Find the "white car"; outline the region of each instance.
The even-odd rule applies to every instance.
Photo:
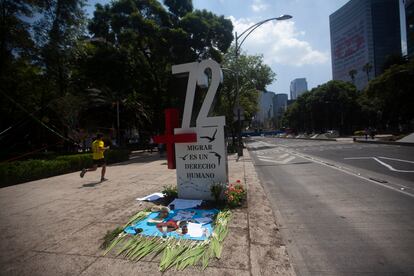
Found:
[[[336,130],[329,130],[324,134],[330,138],[335,138],[339,137],[339,132]]]

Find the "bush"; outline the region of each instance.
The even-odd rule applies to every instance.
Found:
[[[64,161],[58,160],[28,160],[24,161],[19,161],[8,163],[0,164],[0,177],[1,181],[0,186],[6,186],[19,183],[24,182],[35,180],[60,174],[66,173],[70,171],[70,167],[69,163]]]
[[[129,159],[130,150],[128,149],[120,149],[114,150],[108,149],[110,150],[105,151],[105,158],[107,163],[109,164],[121,162],[125,161]]]
[[[227,153],[231,154],[236,153],[237,153],[237,146],[234,144],[229,143],[227,146]]]
[[[210,188],[211,194],[213,197],[216,203],[217,203],[222,199],[225,188],[226,190],[226,185],[227,184],[218,182],[219,183],[214,183]]]
[[[357,130],[359,131],[355,131],[354,134],[356,136],[364,136],[366,134],[365,131],[366,130]]]
[[[172,185],[170,186],[164,186],[162,192],[166,198],[171,199],[177,198],[178,197],[178,193],[177,186]]]
[[[68,155],[59,156],[52,160],[33,160],[17,161],[6,163],[0,163],[0,187],[2,187],[20,183],[67,173],[81,170],[82,168],[91,167],[93,163],[92,154],[88,153],[84,154]],[[108,164],[129,160],[129,150],[108,150],[105,154],[105,158]]]
[[[93,163],[92,156],[92,154],[88,153],[85,154],[67,155],[57,157],[55,160],[58,161],[62,161],[68,163],[72,171],[80,170],[83,168],[87,167],[91,167]]]

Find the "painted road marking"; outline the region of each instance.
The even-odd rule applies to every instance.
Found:
[[[413,194],[409,192],[405,191],[406,187],[400,184],[394,183],[399,186],[400,186],[400,188],[396,188],[392,186],[387,183],[381,183],[368,178],[364,176],[360,173],[351,171],[349,168],[337,166],[330,166],[326,164],[321,160],[319,160],[315,157],[308,156],[303,154],[295,153],[290,150],[288,146],[284,145],[279,145],[277,146],[282,147],[289,153],[295,155],[309,161],[328,167],[342,172],[364,180],[366,181],[391,190],[408,196],[414,198],[414,194]],[[268,143],[267,143],[265,144],[272,145]]]
[[[258,156],[258,159],[263,162],[267,162],[279,164],[286,164],[291,161],[295,159],[297,157],[293,156],[290,156],[287,158],[283,160],[272,160],[271,157],[265,157],[267,158],[261,157]]]
[[[396,169],[392,166],[388,164],[383,161],[379,160],[379,158],[387,159],[397,161],[410,163],[414,163],[414,162],[406,160],[397,159],[384,157],[351,157],[349,158],[345,158],[343,159],[350,160],[355,160],[368,159],[372,159],[376,161],[387,168],[392,171],[398,172],[409,173],[414,173],[414,170],[402,170]]]
[[[386,183],[381,183],[373,180],[368,177],[361,175],[361,173],[355,172],[350,169],[346,167],[336,166],[329,166],[323,161],[315,157],[294,152],[286,145],[280,144],[276,146],[281,149],[283,148],[285,152],[286,152],[309,161],[319,164],[323,166],[331,168],[356,177],[385,188],[408,196],[414,198],[414,194],[410,192],[411,188],[405,186],[397,183],[393,183],[400,188],[396,188]],[[379,147],[376,145],[367,144],[369,145],[364,145],[364,147],[370,147],[374,146]],[[272,145],[267,143],[265,144]]]
[[[409,163],[413,163],[414,165],[414,161],[411,161],[399,159],[384,157],[380,157],[378,158],[392,160],[397,161]]]
[[[405,189],[401,188],[400,189],[392,187],[392,186],[378,182],[361,175],[360,173],[356,173],[348,170],[349,169],[345,167],[331,166],[327,165],[322,161],[318,160],[315,158],[310,158],[300,154],[295,154],[305,159],[324,166],[332,168],[347,174],[352,175],[358,178],[363,179],[374,184],[378,185],[391,190],[404,194],[413,198],[414,198],[414,194],[405,191]],[[399,186],[406,187],[400,184],[396,184]]]

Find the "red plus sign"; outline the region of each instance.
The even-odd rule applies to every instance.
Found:
[[[174,128],[178,128],[179,118],[177,109],[170,108],[165,110],[165,134],[161,136],[156,136],[153,138],[155,143],[161,143],[167,145],[167,153],[168,169],[176,169],[175,162],[175,152],[174,143],[182,143],[195,142],[197,141],[197,137],[196,133],[176,134],[174,136]]]

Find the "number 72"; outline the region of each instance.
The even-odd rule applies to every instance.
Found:
[[[175,74],[189,72],[184,109],[182,125],[182,128],[190,128],[190,124],[196,88],[196,86],[207,87],[208,85],[208,78],[205,72],[207,68],[211,70],[211,80],[210,85],[200,110],[196,120],[196,127],[215,126],[225,126],[225,117],[223,116],[208,117],[208,115],[219,85],[223,80],[222,71],[219,64],[215,61],[210,59],[208,60],[204,60],[200,62],[195,62],[176,65],[172,65],[172,73]]]

